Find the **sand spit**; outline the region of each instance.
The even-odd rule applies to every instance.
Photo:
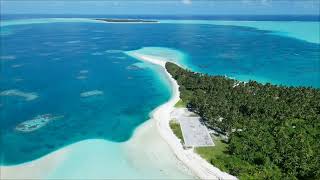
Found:
[[[172,86],[173,94],[170,100],[164,104],[160,106],[151,113],[151,121],[155,121],[158,130],[163,139],[167,142],[175,154],[178,158],[180,160],[195,174],[202,179],[237,179],[237,178],[222,171],[208,163],[207,161],[201,158],[198,154],[194,153],[192,149],[185,150],[181,144],[179,139],[174,135],[169,126],[169,122],[171,118],[171,113],[174,109],[174,105],[179,101],[180,92],[179,91],[179,87],[177,83],[165,69],[165,65],[166,61],[164,61],[163,57],[158,58],[157,56],[153,56],[141,54],[134,51],[129,51],[131,52],[127,52],[128,55],[138,59],[144,61],[158,65],[162,67],[169,78],[170,82]]]

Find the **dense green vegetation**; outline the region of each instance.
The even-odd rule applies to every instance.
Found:
[[[184,139],[183,137],[181,128],[179,123],[177,122],[174,121],[176,120],[172,120],[172,122],[171,120],[169,124],[170,126],[170,127],[175,135],[180,139],[182,144],[184,143]]]
[[[168,71],[177,81],[180,86],[181,97],[183,101],[187,103],[188,108],[202,116],[206,125],[211,128],[221,132],[228,136],[228,145],[225,152],[220,156],[212,156],[206,158],[214,165],[242,179],[320,179],[320,90],[307,87],[293,87],[277,86],[269,84],[264,85],[253,81],[246,83],[241,82],[221,76],[211,76],[192,72],[181,68],[172,63],[167,63],[166,67]]]
[[[221,156],[225,156],[224,155],[227,150],[228,145],[223,141],[219,138],[215,138],[214,141],[215,146],[203,147],[196,147],[195,150],[199,155],[205,159],[210,162],[217,161],[215,160]],[[225,171],[227,171],[227,169],[222,169]],[[218,167],[223,167],[222,165]]]
[[[176,108],[185,108],[187,105],[185,102],[180,99],[175,105]]]

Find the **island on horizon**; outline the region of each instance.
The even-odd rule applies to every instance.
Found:
[[[155,20],[151,20],[137,19],[122,19],[106,18],[99,18],[95,19],[95,20],[107,22],[114,22],[116,23],[127,22],[125,23],[130,22],[135,22],[150,23],[155,23],[159,22]]]

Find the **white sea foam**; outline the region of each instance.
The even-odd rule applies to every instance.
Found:
[[[80,72],[78,73],[82,74],[86,74],[90,71],[86,70],[80,70]]]
[[[1,92],[0,95],[1,96],[16,96],[25,98],[26,101],[29,101],[34,100],[38,98],[38,95],[37,94],[33,92],[32,93],[24,92],[16,89],[12,89],[10,90],[6,90]]]
[[[65,43],[72,44],[76,44],[82,42],[79,40],[74,40],[72,41],[68,41]]]
[[[104,54],[100,52],[99,52],[95,52],[90,55],[99,56]]]
[[[16,82],[20,82],[24,80],[25,79],[19,78],[15,78],[14,81]]]
[[[59,58],[54,58],[50,61],[61,61],[63,59]]]
[[[23,66],[25,64],[15,64],[10,67],[14,68],[18,68]]]
[[[137,70],[141,68],[137,68],[139,67],[132,65],[130,65],[125,68],[128,70]]]
[[[124,56],[118,56],[114,58],[121,59],[126,59],[126,57]]]
[[[87,91],[80,94],[81,97],[86,97],[95,96],[102,95],[105,93],[103,91],[97,90],[93,90],[91,91]]]
[[[82,80],[87,79],[87,76],[81,75],[79,76],[77,76],[76,79]]]
[[[133,64],[131,64],[138,67],[142,69],[148,68],[149,67],[146,63],[142,62],[138,62]]]
[[[90,38],[93,40],[103,39],[105,37],[92,37],[94,38]]]
[[[104,52],[109,53],[122,53],[124,51],[120,50],[107,50]]]
[[[0,60],[12,60],[16,59],[16,56],[10,55],[6,55],[8,56],[0,56]]]

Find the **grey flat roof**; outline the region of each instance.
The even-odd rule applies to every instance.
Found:
[[[214,146],[214,144],[206,126],[201,123],[201,117],[197,116],[186,109],[184,108],[176,108],[172,113],[172,117],[179,121],[181,128],[185,144],[185,146],[199,147],[204,146]]]

